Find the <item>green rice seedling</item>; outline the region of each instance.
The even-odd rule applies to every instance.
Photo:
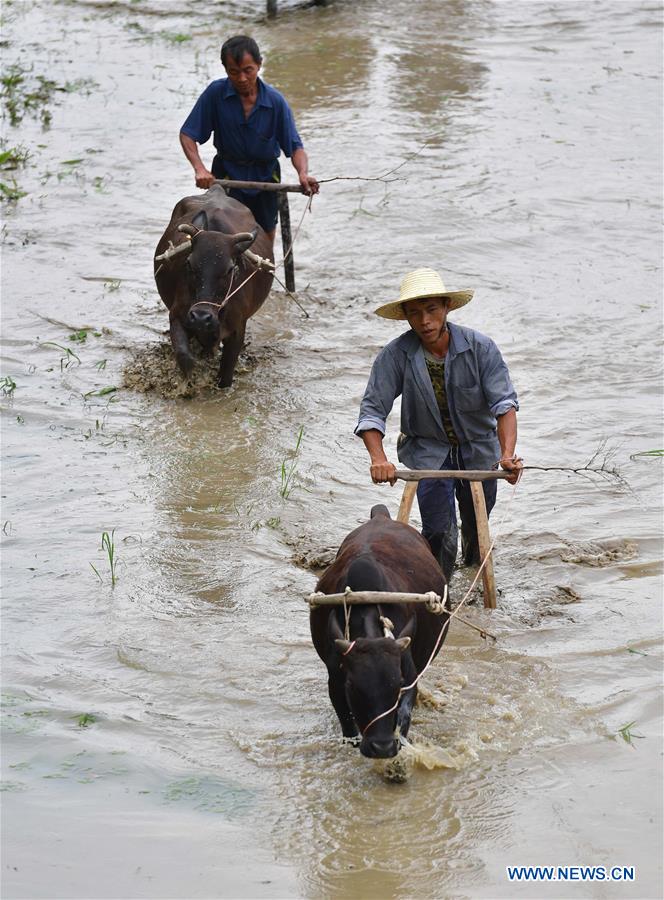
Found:
[[[72,93],[82,91],[90,92],[96,84],[92,79],[79,79],[61,84],[42,75],[35,75],[18,63],[9,67],[0,77],[0,95],[12,126],[18,125],[26,113],[32,113],[40,118],[44,127],[48,127],[52,119],[52,114],[48,106],[55,98],[56,93]]]
[[[651,449],[653,450],[640,451],[630,455],[630,459],[635,459],[641,457],[650,457],[659,458],[664,457],[664,449]]]
[[[23,415],[17,414],[16,419],[17,423],[20,424],[24,424],[25,422]]]
[[[191,40],[192,36],[188,34],[176,32],[171,32],[163,31],[158,34],[161,38],[171,43],[183,43]]]
[[[21,101],[20,96],[25,80],[25,70],[18,65],[11,65],[7,71],[0,76],[0,95],[4,102],[5,108],[9,117],[10,124],[13,126],[17,125],[22,119]]]
[[[105,369],[107,363],[107,359],[102,359],[95,363],[95,366],[99,372]]]
[[[111,292],[117,291],[121,285],[121,279],[111,279],[111,280],[104,282],[104,287],[106,291]]]
[[[7,397],[11,397],[16,389],[17,385],[13,378],[10,376],[5,376],[0,379],[0,388],[3,394]]]
[[[637,724],[633,721],[624,725],[615,732],[616,734],[620,734],[625,742],[634,748],[633,739],[642,739],[646,736],[632,732],[632,728]]]
[[[56,342],[43,342],[40,346],[51,346],[56,348],[63,352],[64,355],[60,357],[60,367],[61,371],[69,368],[75,362],[80,365],[81,361],[77,354],[69,348],[62,345]]]
[[[79,727],[87,727],[91,724],[93,724],[98,720],[93,714],[85,713],[77,717],[77,723]]]
[[[295,486],[295,474],[299,458],[299,454],[304,432],[304,426],[302,425],[299,430],[294,450],[289,465],[285,459],[282,462],[280,472],[280,486],[279,490],[280,496],[284,499],[288,499]]]
[[[117,559],[114,540],[115,528],[110,533],[106,531],[103,532],[101,538],[101,550],[106,552],[109,566],[112,587],[116,585],[117,577],[116,571],[117,565]],[[91,562],[90,564],[92,569],[102,583],[104,579],[97,568]]]
[[[88,336],[91,334],[96,337],[101,337],[103,333],[90,327],[86,327],[78,330],[69,335],[69,341],[78,342],[82,343],[86,341]]]
[[[115,528],[110,533],[106,531],[102,533],[101,545],[101,549],[106,551],[109,564],[111,579],[111,583],[114,588],[117,580],[116,572],[117,560],[115,550],[114,538]]]
[[[90,391],[83,394],[83,398],[87,399],[90,397],[102,397],[115,392],[119,389],[115,386],[107,386],[102,388]]]
[[[107,532],[103,532],[102,537],[101,547],[106,550],[110,569],[112,586],[115,586],[116,580],[116,566],[117,562],[115,553],[114,536],[115,529],[113,529],[110,534]]]
[[[5,171],[17,170],[20,167],[25,166],[30,156],[29,150],[22,145],[15,146],[0,152],[0,168]]]
[[[0,182],[0,199],[10,202],[15,202],[27,195],[27,192],[20,189],[14,178],[11,183],[4,182]]]

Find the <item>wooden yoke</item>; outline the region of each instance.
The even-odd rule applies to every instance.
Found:
[[[417,488],[417,484],[420,480],[438,478],[462,478],[470,483],[476,521],[480,556],[486,562],[482,571],[484,607],[490,609],[496,609],[496,590],[492,551],[490,554],[491,541],[484,493],[480,482],[495,479],[509,479],[509,473],[499,470],[396,470],[396,478],[406,481],[397,517],[398,521],[408,524],[411,511]]]

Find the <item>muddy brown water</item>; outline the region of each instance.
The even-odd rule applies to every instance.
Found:
[[[661,897],[662,889],[661,459],[630,455],[661,447],[661,4],[649,2],[338,2],[261,21],[262,3],[134,3],[3,3],[3,71],[19,64],[28,90],[40,75],[73,89],[49,97],[50,128],[42,129],[39,104],[14,126],[4,116],[5,147],[28,147],[28,165],[9,174],[27,195],[5,209],[2,237],[3,375],[17,386],[3,398],[3,699],[2,892],[4,897]],[[502,484],[496,514],[499,609],[489,615],[475,602],[466,615],[497,633],[496,646],[457,626],[425,682],[434,700],[416,711],[412,734],[421,751],[405,784],[387,783],[377,767],[340,742],[322,668],[310,643],[304,597],[343,536],[379,501],[397,511],[399,490],[370,485],[363,447],[351,432],[373,355],[401,326],[374,319],[372,307],[395,296],[402,273],[423,263],[436,266],[451,287],[473,286],[477,296],[454,319],[493,335],[509,362],[521,402],[519,448],[532,465],[584,465],[603,440],[628,484],[530,472],[514,495]],[[177,199],[192,192],[192,176],[176,142],[178,128],[202,86],[219,74],[219,39],[237,30],[253,32],[266,54],[265,76],[290,98],[317,176],[376,176],[419,151],[389,182],[337,181],[323,185],[296,243],[297,283],[308,320],[278,288],[249,326],[250,343],[232,389],[183,388],[162,347],[167,320],[150,275],[153,249]],[[635,866],[636,883],[513,884],[504,867],[518,865]],[[302,425],[305,432],[287,500],[278,489]],[[113,533],[118,581],[113,588],[100,539]],[[470,573],[459,569],[452,586],[456,600],[466,591]],[[296,196],[290,206],[297,225],[305,202]],[[90,327],[84,342],[69,337]]]

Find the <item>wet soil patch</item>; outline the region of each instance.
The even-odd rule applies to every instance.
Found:
[[[192,341],[189,348],[195,360],[195,366],[189,378],[184,378],[178,367],[171,344],[164,342],[129,349],[130,357],[124,366],[122,387],[142,393],[153,393],[165,399],[188,398],[202,398],[221,394],[222,390],[217,385],[220,353],[205,355],[198,344]],[[262,361],[272,356],[274,351],[268,346],[261,347],[259,351],[253,351],[246,345],[240,356],[235,372],[236,379],[252,371]]]

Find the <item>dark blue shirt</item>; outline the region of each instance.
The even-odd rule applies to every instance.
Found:
[[[200,96],[180,130],[199,144],[204,144],[214,132],[213,142],[223,167],[231,179],[250,181],[272,181],[280,151],[290,158],[295,150],[303,147],[290,107],[281,93],[259,78],[257,82],[258,94],[256,102],[248,118],[245,118],[241,100],[230,80],[225,78],[213,81]],[[258,191],[246,191],[248,195]]]

